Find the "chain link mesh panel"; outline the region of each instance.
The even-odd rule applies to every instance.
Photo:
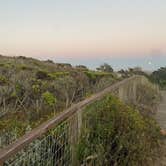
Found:
[[[65,121],[53,129],[47,132],[48,133],[42,136],[42,137],[38,139],[33,142],[28,146],[4,163],[4,166],[66,166],[73,165],[73,159],[75,158],[74,147],[74,143],[75,145],[77,140],[78,134],[78,124],[77,113],[76,113],[69,118]]]

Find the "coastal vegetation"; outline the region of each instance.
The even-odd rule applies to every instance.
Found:
[[[160,143],[160,129],[156,122],[149,116],[143,116],[139,111],[139,110],[128,106],[123,103],[116,98],[110,95],[109,95],[103,99],[92,104],[84,110],[83,119],[84,117],[84,124],[82,128],[81,137],[78,145],[77,152],[80,165],[86,165],[94,163],[100,166],[105,165],[105,166],[110,165],[129,166],[150,165],[149,162],[152,162],[156,157]]]
[[[75,67],[69,64],[55,63],[52,60],[42,61],[36,59],[23,57],[10,57],[0,56],[0,120],[1,118],[0,127],[0,134],[1,144],[0,146],[4,146],[10,142],[11,142],[19,137],[36,126],[67,108],[73,104],[110,85],[114,83],[119,79],[116,74],[112,71],[97,71],[89,70],[86,66],[80,65]]]

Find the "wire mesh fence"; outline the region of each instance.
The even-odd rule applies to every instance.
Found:
[[[49,130],[45,135],[38,139],[33,142],[7,161],[5,161],[4,166],[56,166],[73,165],[73,159],[75,158],[74,145],[76,142],[78,138],[78,122],[77,115],[76,113],[73,115],[65,121],[63,122],[53,129]]]

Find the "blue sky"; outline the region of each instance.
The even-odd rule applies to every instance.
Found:
[[[4,0],[0,0],[0,20],[1,24],[0,29],[0,54],[9,55],[20,55],[33,57],[43,59],[52,59],[59,62],[70,62],[74,64],[78,63],[87,65],[93,68],[97,65],[106,62],[112,64],[116,68],[132,66],[141,66],[147,69],[153,69],[165,65],[166,55],[166,0],[82,0]]]

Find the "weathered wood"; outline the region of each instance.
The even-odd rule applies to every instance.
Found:
[[[88,105],[94,102],[95,101],[99,100],[105,96],[107,94],[117,89],[122,86],[123,86],[129,82],[136,80],[142,76],[133,76],[131,77],[126,79],[114,84],[114,85],[111,86],[96,94],[95,94],[88,98],[76,104],[74,104],[56,117],[54,117],[48,121],[42,124],[38,127],[34,129],[30,132],[26,134],[22,137],[20,138],[12,144],[1,150],[0,151],[0,165],[7,160],[12,156],[16,154],[16,153],[24,148],[36,139],[41,137],[43,134],[47,133],[50,129],[54,128],[59,124],[64,121],[78,111],[79,111]]]

